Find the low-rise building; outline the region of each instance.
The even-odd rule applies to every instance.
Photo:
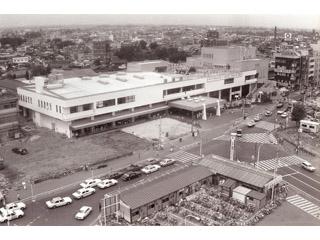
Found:
[[[143,72],[135,73],[121,72],[114,74],[103,74],[99,76],[64,79],[61,75],[58,80],[54,79],[49,80],[43,77],[35,77],[35,85],[20,87],[17,90],[19,97],[19,107],[24,116],[29,117],[40,127],[45,127],[64,134],[69,137],[90,134],[111,129],[124,123],[132,123],[141,118],[150,117],[155,114],[165,113],[169,108],[168,103],[185,97],[202,95],[229,100],[234,99],[236,95],[245,96],[255,87],[257,80],[257,70],[240,72],[230,72],[200,73],[187,75],[179,74],[169,74],[150,72]]]
[[[18,110],[17,105],[18,99],[17,95],[13,92],[7,89],[1,88],[0,91],[0,139],[1,141],[5,141],[11,138],[18,138],[20,130],[18,118]]]

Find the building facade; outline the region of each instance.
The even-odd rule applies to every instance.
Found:
[[[314,69],[313,78],[315,86],[320,86],[320,42],[319,40],[317,44],[311,44],[312,52],[312,57],[314,61]]]
[[[106,61],[108,60],[110,51],[110,42],[107,40],[95,40],[94,42],[93,40],[92,50],[93,58],[95,59],[99,59],[105,62]]]
[[[190,75],[174,74],[163,74],[152,72],[129,73],[121,72],[114,74],[105,74],[98,76],[66,79],[58,78],[47,79],[42,77],[35,77],[35,85],[20,87],[17,90],[19,97],[19,107],[23,115],[32,119],[38,126],[48,128],[71,137],[94,133],[111,129],[126,123],[130,123],[149,118],[156,114],[166,113],[169,108],[168,103],[184,97],[202,95],[230,100],[234,99],[236,95],[245,97],[251,89],[255,87],[257,81],[256,70],[242,72],[232,73],[225,72],[209,74],[194,74]]]
[[[307,51],[299,51],[291,50],[287,49],[275,55],[275,80],[279,86],[283,86],[287,87],[291,89],[301,89],[303,86],[308,84],[309,75],[309,71],[308,67],[309,63],[309,57]]]
[[[18,118],[18,112],[17,105],[18,99],[17,95],[5,89],[1,89],[0,92],[0,137],[1,141],[5,141],[12,138],[18,138],[20,130]]]

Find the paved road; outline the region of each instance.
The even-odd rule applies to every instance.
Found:
[[[48,196],[42,199],[39,199],[35,202],[28,202],[24,217],[20,219],[13,220],[9,225],[30,226],[56,226],[91,225],[97,218],[99,214],[99,202],[104,196],[106,194],[110,192],[123,189],[138,182],[148,178],[153,178],[158,177],[164,174],[169,171],[173,171],[174,169],[178,169],[185,166],[184,164],[178,162],[177,164],[163,168],[161,168],[158,172],[151,174],[147,175],[143,175],[136,179],[126,182],[119,180],[118,184],[109,188],[103,190],[96,187],[96,192],[92,195],[82,199],[78,200],[73,199],[73,204],[54,209],[48,209],[44,202],[51,199],[56,196],[52,195]],[[83,221],[76,220],[74,217],[75,213],[84,205],[93,207],[93,212]],[[73,189],[65,190],[58,194],[62,197],[69,196],[78,189],[80,188],[80,186]],[[4,223],[0,225],[8,225]]]

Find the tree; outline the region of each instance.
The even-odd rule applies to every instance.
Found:
[[[291,119],[296,122],[296,125],[299,125],[299,122],[306,117],[306,112],[305,108],[303,104],[298,104],[294,105],[291,115]]]
[[[153,42],[149,44],[149,48],[152,50],[154,50],[159,46],[157,42]]]
[[[142,49],[146,49],[147,43],[146,41],[142,40],[140,40],[139,43],[139,47]]]

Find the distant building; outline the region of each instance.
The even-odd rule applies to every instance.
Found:
[[[22,57],[14,57],[12,58],[12,62],[16,64],[28,63],[31,59],[31,57],[29,56],[24,56]]]
[[[279,53],[275,54],[275,80],[279,86],[284,86],[290,88],[298,89],[303,87],[303,86],[308,84],[308,64],[309,60],[308,51],[304,50],[299,51],[292,49],[285,49]]]
[[[93,54],[93,58],[96,59],[100,59],[105,62],[107,61],[110,53],[110,41],[108,40],[96,40],[94,41],[93,42],[93,48],[92,50]]]
[[[169,66],[170,64],[169,62],[161,60],[155,60],[151,61],[133,62],[129,62],[127,65],[127,71],[130,72],[154,72],[152,71],[161,72],[165,72]]]
[[[320,42],[319,40],[317,44],[311,44],[312,52],[312,58],[314,61],[314,75],[313,73],[314,79],[314,83],[316,86],[320,86]],[[311,60],[310,61],[311,63]]]
[[[0,89],[0,137],[1,141],[6,141],[7,139],[19,137],[19,130],[18,111],[17,106],[18,98],[16,94],[6,89],[1,88],[3,89]]]

